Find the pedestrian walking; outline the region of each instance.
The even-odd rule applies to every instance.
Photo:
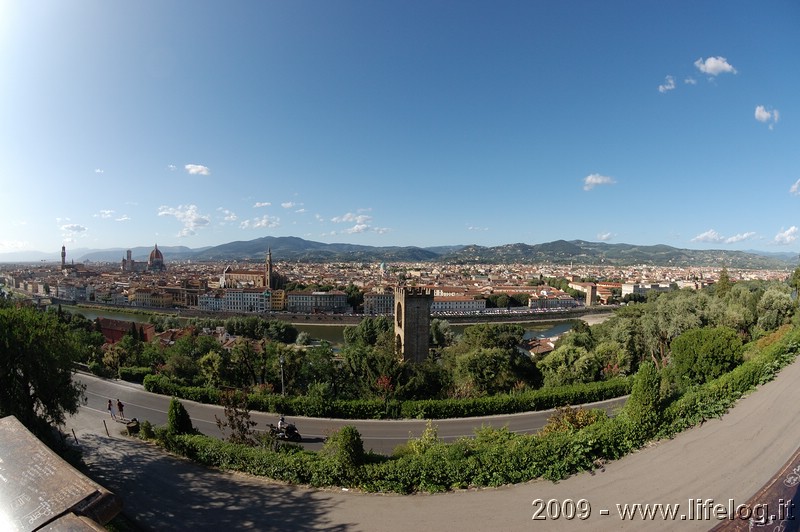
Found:
[[[111,399],[108,400],[107,408],[110,415],[116,421],[116,417],[115,408],[113,404]]]
[[[117,400],[117,407],[120,419],[124,420],[125,419],[123,411],[124,407],[123,403],[118,399]]]

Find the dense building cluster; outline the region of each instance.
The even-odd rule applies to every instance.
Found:
[[[196,263],[188,261],[168,263],[156,245],[146,260],[136,261],[129,250],[121,263],[74,264],[66,261],[66,249],[62,247],[61,264],[22,265],[14,264],[1,265],[0,277],[6,286],[28,293],[32,298],[136,307],[189,309],[204,312],[239,314],[281,312],[312,314],[362,312],[367,315],[392,315],[395,307],[394,287],[400,284],[428,289],[434,297],[431,309],[434,314],[487,312],[487,300],[494,294],[524,294],[531,309],[551,309],[610,303],[614,297],[683,288],[700,288],[718,279],[722,268],[668,268],[647,266],[629,267],[512,264],[508,265],[450,265],[434,263],[398,264],[330,263],[325,264],[289,262],[273,264],[272,251],[268,250],[262,263]],[[764,270],[730,270],[731,280],[786,279],[787,272]],[[280,271],[282,278],[298,285],[335,287],[330,290],[289,290],[276,286],[276,271]],[[363,293],[363,309],[352,308],[342,287],[355,286]],[[548,285],[543,281],[554,278],[569,279],[570,293]]]

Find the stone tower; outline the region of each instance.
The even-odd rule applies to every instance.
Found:
[[[65,262],[66,254],[65,245],[62,245],[61,252],[61,268],[64,269],[66,265]]]
[[[266,283],[265,284],[266,288],[270,290],[273,288],[272,285],[273,263],[272,260],[271,248],[268,248],[268,253],[267,253],[265,273],[266,279],[265,278]]]
[[[422,362],[427,358],[429,346],[430,322],[430,311],[433,300],[433,292],[429,289],[414,287],[396,286],[395,291],[395,314],[394,318],[395,352],[402,356],[404,361],[418,363]]]

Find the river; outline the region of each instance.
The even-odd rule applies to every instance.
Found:
[[[110,309],[89,308],[68,306],[62,306],[63,310],[82,315],[90,320],[102,317],[139,323],[147,323],[149,318],[146,314],[127,313]],[[308,333],[313,339],[327,341],[334,345],[339,346],[343,344],[343,333],[346,325],[331,324],[327,325],[297,323],[293,325],[300,331]],[[562,335],[573,327],[574,321],[561,321],[559,322],[523,322],[518,324],[525,328],[525,338],[540,337],[553,337]],[[451,325],[451,330],[457,335],[462,333],[468,325],[457,325]]]

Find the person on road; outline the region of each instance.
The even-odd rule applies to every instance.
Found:
[[[116,420],[116,417],[115,408],[113,404],[111,399],[108,399],[107,409],[112,419]]]
[[[117,407],[119,414],[120,419],[124,420],[125,418],[123,412],[124,406],[122,402],[118,399],[117,400]]]
[[[283,415],[281,415],[278,422],[277,427],[279,431],[285,430],[287,424]]]

